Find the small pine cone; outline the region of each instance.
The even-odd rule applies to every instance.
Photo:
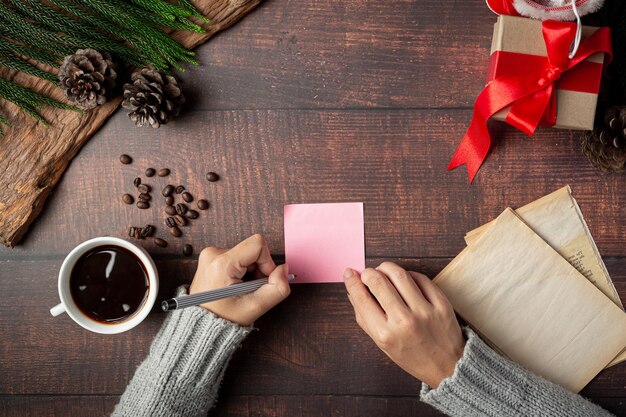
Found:
[[[132,83],[124,85],[124,99],[122,106],[129,111],[128,116],[138,127],[149,126],[157,129],[179,115],[181,106],[185,101],[181,88],[175,78],[158,70],[144,68],[134,72],[131,76]]]
[[[605,172],[612,171],[623,171],[626,167],[626,106],[613,106],[606,110],[604,117],[604,125],[591,131],[585,132],[581,140],[582,148],[583,152],[594,166]]]
[[[64,61],[60,68],[59,75],[60,85],[67,98],[81,108],[86,109],[91,109],[96,107],[105,103],[112,94],[116,85],[117,77],[117,73],[116,66],[110,54],[106,52],[101,53],[92,49],[78,49],[75,54],[65,57]]]

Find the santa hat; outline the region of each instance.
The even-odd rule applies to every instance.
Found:
[[[487,4],[492,11],[497,14],[524,16],[541,20],[550,20],[569,21],[576,20],[576,16],[572,7],[571,0],[486,0]],[[604,0],[576,0],[575,4],[579,15],[582,16],[597,11],[602,7]]]

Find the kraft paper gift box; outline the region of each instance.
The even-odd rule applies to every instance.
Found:
[[[599,52],[590,56],[585,60],[570,70],[563,72],[561,76],[555,83],[556,93],[552,105],[556,107],[556,124],[552,125],[547,120],[545,112],[540,125],[566,129],[589,130],[593,129],[598,94],[603,68],[604,54]],[[523,73],[527,67],[545,60],[547,55],[546,46],[542,33],[542,21],[520,17],[503,15],[498,17],[494,30],[487,79],[487,83],[498,77],[507,75]],[[496,120],[504,121],[511,107],[507,107],[491,117]],[[582,41],[600,28],[583,26],[582,33]]]

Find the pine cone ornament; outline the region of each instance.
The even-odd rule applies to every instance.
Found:
[[[61,88],[69,100],[75,103],[79,107],[85,109],[91,109],[96,107],[105,103],[112,94],[117,82],[117,75],[116,66],[108,52],[101,52],[91,49],[78,49],[75,54],[65,57],[64,61],[60,68],[59,77]]]
[[[138,127],[149,126],[157,129],[179,115],[181,107],[185,100],[182,90],[175,78],[158,70],[146,68],[134,72],[131,76],[132,83],[124,85],[124,100],[121,106],[130,111],[127,115]]]
[[[584,133],[582,140],[582,151],[588,158],[593,165],[605,172],[612,171],[623,171],[626,167],[626,106],[614,106],[607,109],[604,115],[604,125],[591,131]]]

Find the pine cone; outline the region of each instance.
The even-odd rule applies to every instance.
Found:
[[[613,106],[606,110],[604,116],[604,125],[591,131],[585,133],[581,141],[582,145],[582,151],[588,158],[592,164],[603,171],[620,171],[626,169],[626,106]]]
[[[175,78],[160,71],[146,68],[134,72],[131,76],[132,84],[124,84],[124,99],[122,106],[129,111],[128,116],[137,126],[142,127],[148,125],[154,128],[158,128],[179,115],[181,106],[185,101],[181,88]]]
[[[94,108],[105,103],[112,93],[116,85],[117,77],[116,66],[110,54],[106,52],[101,53],[92,49],[78,49],[75,54],[65,57],[64,61],[60,68],[59,77],[61,87],[67,98],[81,108],[86,109]]]

